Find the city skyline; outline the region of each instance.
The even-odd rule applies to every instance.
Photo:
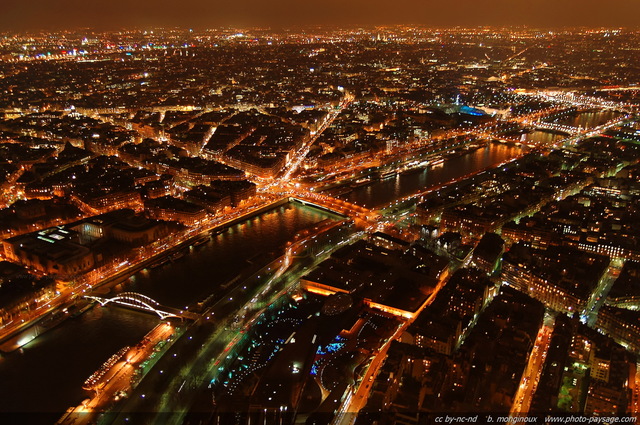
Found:
[[[181,27],[202,29],[220,27],[241,27],[258,26],[276,28],[298,28],[310,25],[348,25],[355,26],[411,24],[435,27],[476,26],[525,26],[545,28],[572,27],[638,27],[637,17],[640,13],[640,4],[632,0],[613,0],[605,4],[596,0],[538,0],[527,2],[496,0],[485,2],[473,0],[461,0],[454,3],[431,1],[399,0],[391,5],[383,0],[358,0],[346,2],[334,0],[313,3],[292,0],[227,2],[200,0],[188,0],[179,4],[166,0],[128,2],[123,0],[83,2],[76,0],[64,0],[53,2],[38,0],[27,2],[9,0],[0,6],[0,31],[40,30],[90,28],[101,30],[115,30],[135,28]]]

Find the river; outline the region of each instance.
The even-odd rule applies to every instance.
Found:
[[[609,110],[605,110],[601,111],[597,110],[580,112],[552,120],[552,122],[563,125],[566,125],[574,127],[578,127],[587,129],[596,127],[621,116],[621,113]]]
[[[438,185],[504,162],[522,154],[527,148],[510,143],[506,144],[495,142],[487,146],[454,158],[446,159],[444,163],[438,166],[430,166],[409,171],[380,180],[356,188],[350,192],[339,197],[367,208],[378,208],[400,198],[425,190],[430,187]]]
[[[0,412],[17,412],[17,420],[23,412],[30,415],[22,423],[53,424],[67,408],[79,404],[86,396],[81,388],[84,381],[113,354],[125,345],[134,345],[160,321],[154,315],[112,306],[102,307],[97,306],[76,318],[71,318],[27,344],[19,351],[0,356]],[[199,247],[190,249],[185,256],[158,268],[142,270],[123,284],[116,287],[112,292],[133,291],[147,295],[165,305],[179,308],[202,299],[248,267],[257,267],[282,254],[282,246],[300,231],[328,218],[338,219],[338,216],[311,207],[287,204],[235,225]]]
[[[492,142],[486,147],[463,155],[445,160],[444,164],[436,167],[430,166],[410,171],[381,180],[375,181],[367,185],[358,187],[347,193],[342,194],[338,197],[368,208],[379,208],[399,199],[427,189],[499,164],[521,155],[526,151],[527,146],[517,146],[512,143],[505,144],[496,142]],[[591,128],[595,127],[620,116],[618,112],[605,110],[581,112],[553,121],[561,124]],[[550,145],[567,136],[551,132],[535,130],[528,133],[524,133],[520,141],[523,145],[532,144],[539,146]]]

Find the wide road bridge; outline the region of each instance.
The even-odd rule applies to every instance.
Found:
[[[291,199],[292,199],[303,204],[314,206],[356,219],[356,218],[364,221],[370,224],[375,224],[381,217],[379,213],[369,209],[341,199],[318,193],[307,193],[299,192],[291,195]]]
[[[551,122],[540,121],[536,121],[530,126],[535,129],[550,130],[565,133],[569,135],[574,135],[578,134],[584,130],[582,128],[573,126],[560,124]]]

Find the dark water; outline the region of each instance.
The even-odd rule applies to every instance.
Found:
[[[573,127],[590,128],[596,127],[621,116],[621,113],[613,111],[591,111],[589,112],[583,112],[553,120],[557,124],[573,126]]]
[[[93,307],[79,318],[70,319],[24,346],[22,351],[0,356],[0,424],[4,422],[2,412],[50,412],[27,417],[23,423],[54,423],[67,408],[79,404],[86,396],[81,388],[83,382],[113,354],[126,345],[134,345],[160,321],[156,316],[117,307]],[[183,307],[206,296],[249,266],[248,259],[267,262],[268,255],[260,254],[273,252],[274,258],[282,253],[281,247],[297,233],[327,218],[338,217],[314,208],[290,204],[267,212],[232,227],[200,247],[192,249],[182,258],[155,269],[141,271],[127,283],[117,287],[116,291],[133,291],[145,294],[168,306]]]
[[[87,397],[81,387],[85,380],[105,361],[122,347],[135,344],[158,323],[158,319],[148,314],[119,308],[105,308],[95,307],[79,317],[68,319],[59,326],[42,335],[24,347],[22,352],[16,351],[0,358],[0,412],[48,412],[29,417],[24,423],[54,423],[68,407],[78,404]],[[0,424],[3,415],[0,413]]]
[[[438,185],[471,174],[488,167],[497,165],[513,158],[523,153],[526,148],[512,144],[492,143],[485,147],[458,157],[447,159],[441,166],[418,169],[404,173],[359,187],[340,197],[347,200],[369,208],[377,208],[387,204],[397,199],[423,191],[430,187]]]
[[[220,289],[220,285],[232,280],[238,273],[257,262],[262,261],[266,264],[269,260],[281,255],[283,245],[298,232],[311,226],[327,218],[338,218],[338,216],[313,208],[290,204],[267,212],[236,225],[199,247],[188,249],[188,254],[172,263],[153,269],[144,270],[130,279],[129,283],[119,290],[133,291],[147,295],[164,305],[179,308],[203,299],[216,290]],[[272,252],[273,256],[262,255]]]

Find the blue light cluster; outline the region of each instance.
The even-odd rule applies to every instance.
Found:
[[[460,112],[464,114],[475,116],[481,116],[486,114],[481,110],[467,106],[461,106],[460,108]]]
[[[341,342],[334,342],[329,344],[325,347],[319,346],[317,349],[316,354],[319,355],[324,355],[337,352],[345,346],[345,344]]]

